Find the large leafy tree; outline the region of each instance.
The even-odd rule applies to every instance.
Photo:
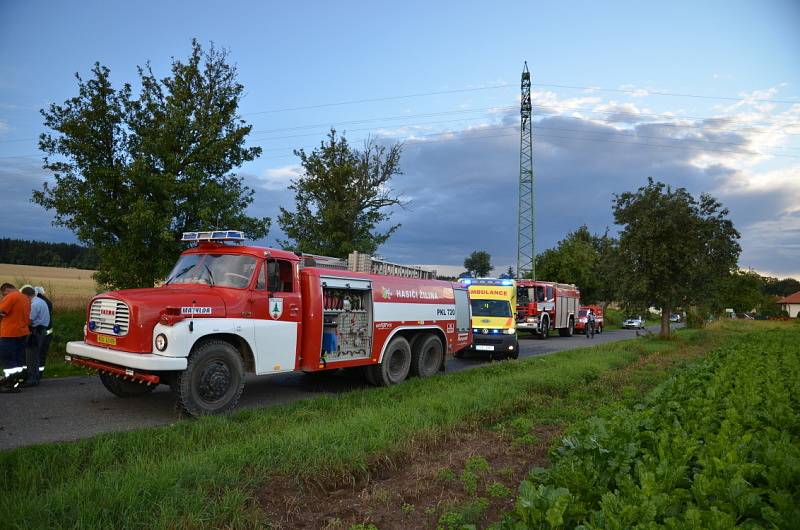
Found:
[[[654,306],[662,309],[661,336],[669,335],[669,315],[676,306],[684,307],[705,300],[719,279],[729,274],[736,266],[740,250],[738,232],[727,217],[729,212],[714,198],[704,193],[697,200],[684,188],[675,189],[649,178],[648,184],[633,192],[626,192],[615,196],[613,208],[615,220],[622,228],[620,236],[620,257],[623,270],[618,276],[626,302],[645,307]]]
[[[373,254],[401,225],[394,225],[381,232],[376,227],[390,219],[390,208],[404,204],[391,187],[391,177],[401,174],[399,166],[402,145],[383,146],[371,139],[366,141],[363,150],[351,147],[344,136],[339,135],[331,128],[326,141],[309,153],[302,149],[296,150],[294,154],[300,158],[303,174],[293,181],[289,188],[295,192],[295,212],[281,207],[277,223],[289,238],[279,242],[286,248],[309,253],[344,258],[354,251]]]
[[[491,257],[489,253],[485,251],[473,251],[464,261],[464,267],[469,275],[479,277],[487,277],[494,267],[491,264]]]
[[[96,279],[102,286],[120,288],[149,286],[166,275],[181,249],[180,232],[191,230],[232,228],[244,230],[252,239],[266,236],[270,219],[250,217],[244,213],[253,200],[253,193],[232,170],[260,155],[261,148],[244,146],[250,127],[237,114],[243,87],[237,80],[236,68],[228,63],[227,52],[210,47],[206,52],[193,40],[191,55],[184,61],[173,59],[169,76],[158,79],[149,65],[139,68],[140,93],[136,97],[129,83],[114,89],[108,68],[96,63],[88,81],[76,74],[79,95],[41,111],[48,131],[40,136],[40,147],[45,153],[44,168],[54,173],[55,183],[33,193],[33,201],[55,212],[55,223],[73,230],[80,241],[96,249],[100,261]]]

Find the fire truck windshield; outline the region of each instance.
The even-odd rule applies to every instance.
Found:
[[[225,254],[189,254],[181,256],[169,276],[165,284],[193,284],[200,283],[212,286],[243,288],[248,286],[256,266],[256,258],[252,256]]]
[[[473,299],[471,302],[473,316],[484,317],[512,317],[510,303],[506,300],[489,300]]]

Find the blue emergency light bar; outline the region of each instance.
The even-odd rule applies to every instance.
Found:
[[[242,242],[245,238],[242,231],[226,230],[221,231],[191,232],[184,232],[181,241],[188,242],[215,241],[235,241]]]
[[[514,285],[514,280],[510,279],[479,278],[462,278],[458,281],[465,285],[491,285],[506,286],[510,286]]]

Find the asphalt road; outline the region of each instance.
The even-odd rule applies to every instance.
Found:
[[[95,376],[44,379],[40,386],[23,390],[17,394],[0,394],[0,450],[46,442],[75,440],[97,434],[170,424],[180,420],[175,412],[173,395],[164,384],[147,396],[123,399],[110,394]],[[248,377],[239,407],[266,407],[308,398],[320,394],[334,394],[369,386],[361,377],[341,371],[325,376],[298,373]],[[593,342],[581,335],[568,338],[553,336],[546,340],[520,338],[520,357],[538,356],[569,349],[633,338],[637,332],[630,330],[613,330],[596,335]],[[463,359],[449,359],[446,371],[451,372],[488,365],[487,357],[471,356]]]

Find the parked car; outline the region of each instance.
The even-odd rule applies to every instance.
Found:
[[[645,325],[645,319],[641,316],[634,316],[630,317],[623,321],[622,326],[625,329],[644,329]]]
[[[670,322],[681,322],[682,320],[682,318],[680,314],[678,314],[672,313],[669,318]]]

